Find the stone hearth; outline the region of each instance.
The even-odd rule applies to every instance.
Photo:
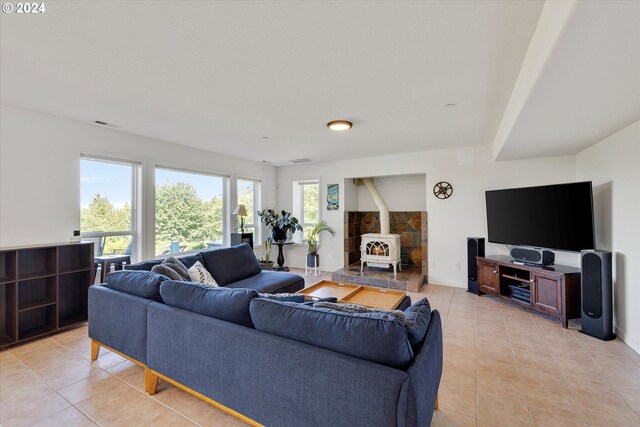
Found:
[[[370,267],[365,267],[364,271],[360,272],[360,263],[358,262],[336,271],[331,274],[331,280],[339,282],[394,289],[413,292],[419,292],[425,281],[426,276],[422,272],[421,267],[410,265],[403,265],[401,270],[394,277],[393,270]]]

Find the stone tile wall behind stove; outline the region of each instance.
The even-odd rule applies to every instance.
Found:
[[[413,265],[422,267],[423,274],[427,274],[428,265],[427,260],[428,256],[427,233],[427,213],[414,211],[408,212],[392,212],[390,214],[390,228],[392,234],[399,234],[401,238],[401,256],[403,265]],[[380,233],[379,211],[370,212],[345,212],[345,265],[349,265],[360,261],[360,253],[361,235],[368,233]]]

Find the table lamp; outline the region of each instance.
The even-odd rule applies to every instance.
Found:
[[[240,227],[241,233],[244,233],[244,226],[245,222],[244,218],[245,216],[246,218],[247,214],[246,208],[244,204],[239,204],[235,210],[234,210],[233,214],[238,216],[240,220]]]

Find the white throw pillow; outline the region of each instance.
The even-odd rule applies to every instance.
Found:
[[[203,265],[198,261],[192,266],[192,267],[188,269],[188,273],[191,280],[204,285],[218,287],[217,283]]]

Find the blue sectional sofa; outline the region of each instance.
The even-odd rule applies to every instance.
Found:
[[[254,425],[279,426],[429,426],[437,403],[437,392],[442,371],[442,333],[439,313],[430,309],[425,299],[406,309],[407,317],[413,313],[412,329],[386,313],[346,313],[301,303],[268,299],[260,296],[255,289],[226,286],[215,288],[187,282],[176,282],[150,272],[118,272],[109,277],[106,285],[94,285],[89,290],[89,334],[92,341],[92,359],[97,358],[100,346],[107,347],[145,367],[145,388],[154,395],[159,378],[165,380]]]

